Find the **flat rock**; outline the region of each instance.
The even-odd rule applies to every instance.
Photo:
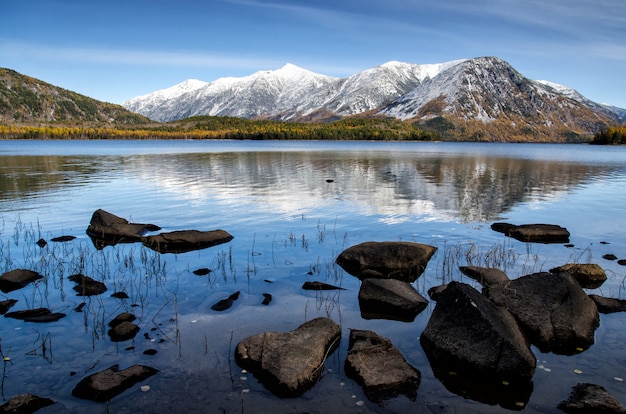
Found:
[[[89,296],[98,295],[103,293],[107,291],[107,287],[104,283],[97,281],[90,277],[82,274],[75,274],[68,277],[68,279],[77,284],[72,288],[77,292],[77,296]]]
[[[264,386],[276,395],[282,397],[294,397],[302,394],[313,386],[321,376],[325,360],[339,344],[341,335],[341,328],[335,322],[328,318],[317,318],[303,324],[293,331],[285,333],[279,332],[266,332],[245,338],[237,346],[235,352],[236,361],[243,368],[254,374]]]
[[[143,244],[151,249],[161,253],[181,253],[203,249],[228,242],[232,240],[234,236],[223,230],[203,231],[193,230],[183,230],[165,233],[161,233],[153,236],[147,236],[142,239]]]
[[[421,373],[407,362],[398,349],[394,347],[390,340],[368,330],[351,330],[350,335],[348,352],[345,364],[346,375],[361,384],[367,397],[373,401],[378,402],[404,394],[415,400],[421,377]]]
[[[487,286],[510,281],[509,277],[502,270],[495,268],[482,267],[474,266],[462,266],[458,269],[465,275],[478,282],[483,286]]]
[[[392,279],[381,279],[369,278],[362,281],[358,296],[361,314],[364,319],[388,319],[409,322],[413,321],[418,314],[428,305],[428,301],[417,292],[411,284],[400,280]]]
[[[127,220],[101,209],[97,209],[93,214],[89,225],[86,232],[90,237],[96,248],[101,249],[108,245],[114,245],[118,243],[127,243],[140,242],[142,238],[146,233],[162,229],[154,224],[149,224],[131,223]]]
[[[109,327],[114,327],[118,325],[123,322],[132,322],[136,320],[136,316],[133,314],[127,312],[123,312],[119,314],[114,318],[114,319],[109,322]]]
[[[565,412],[575,414],[624,414],[626,411],[616,398],[609,393],[606,389],[599,385],[587,383],[579,383],[573,387],[572,391],[568,399],[559,403],[558,408]]]
[[[605,314],[613,313],[618,312],[626,312],[626,300],[622,299],[612,298],[608,298],[598,295],[592,294],[588,296],[593,300],[597,307],[599,312]]]
[[[386,278],[402,280],[406,282],[414,282],[424,271],[430,259],[437,250],[434,246],[411,242],[365,242],[349,248],[340,253],[336,261],[346,272],[361,279],[372,278]]]
[[[0,289],[3,293],[7,293],[21,288],[35,281],[44,278],[41,274],[37,272],[25,269],[16,269],[3,273],[0,277]]]
[[[240,295],[240,291],[238,291],[225,298],[220,300],[211,306],[211,309],[217,311],[223,311],[228,309],[233,306],[234,301],[238,299]]]
[[[82,379],[72,390],[72,395],[78,398],[101,402],[105,402],[110,400],[136,384],[158,373],[158,369],[142,365],[135,365],[123,370],[119,371],[119,365],[116,364],[107,369],[91,375]]]
[[[9,299],[1,301],[0,302],[0,315],[4,315],[11,308],[17,303],[17,300],[13,299]]]
[[[523,242],[556,243],[568,243],[570,234],[567,229],[557,225],[549,224],[533,224],[515,225],[507,223],[493,223],[491,226],[492,230],[503,233],[507,236],[511,237]]]
[[[318,281],[307,281],[303,283],[302,288],[304,290],[344,290],[343,288],[339,287],[333,285]]]
[[[36,308],[34,309],[25,310],[10,312],[7,313],[3,316],[10,318],[22,320],[28,322],[44,323],[57,321],[67,315],[63,313],[53,313],[50,309],[44,308]]]
[[[594,343],[594,333],[599,324],[599,316],[597,308],[593,301],[582,289],[576,280],[567,273],[554,273],[542,272],[521,277],[504,284],[500,284],[483,289],[483,293],[496,304],[505,308],[512,313],[533,344],[537,346],[542,352],[552,352],[569,355],[574,354],[586,349]]]
[[[55,401],[48,398],[40,397],[36,395],[24,393],[26,394],[20,394],[13,397],[4,404],[0,406],[0,413],[23,414],[27,414],[34,413],[40,409],[55,404]]]
[[[121,342],[132,339],[135,337],[140,330],[139,326],[130,321],[122,321],[111,328],[108,333],[112,342]]]
[[[552,273],[558,273],[565,272],[571,275],[583,288],[592,289],[598,288],[607,280],[607,276],[603,268],[597,264],[590,264],[569,263],[549,270]]]

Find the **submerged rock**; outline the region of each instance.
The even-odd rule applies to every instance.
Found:
[[[77,296],[89,296],[98,295],[103,293],[107,291],[107,288],[105,284],[82,274],[75,274],[68,277],[69,280],[78,284],[72,288],[77,292]]]
[[[579,283],[581,287],[589,289],[594,289],[599,287],[608,279],[603,268],[596,264],[587,264],[571,263],[551,269],[550,270],[551,273],[558,273],[565,272],[569,274]]]
[[[121,342],[132,339],[135,337],[140,330],[139,326],[129,321],[123,321],[116,325],[111,328],[108,333],[112,342]]]
[[[31,270],[23,269],[15,269],[4,273],[0,277],[0,289],[3,293],[7,293],[24,287],[33,282],[44,278],[40,273]]]
[[[52,399],[36,396],[38,395],[29,394],[25,393],[16,395],[4,404],[0,406],[0,413],[23,414],[27,414],[34,413],[39,410],[56,403]]]
[[[624,414],[626,411],[622,405],[603,387],[595,384],[585,383],[579,383],[573,387],[572,391],[568,399],[559,403],[558,408],[565,412],[575,414]]]
[[[77,237],[68,235],[64,235],[62,236],[56,237],[51,239],[52,242],[66,242],[74,240]]]
[[[75,387],[72,391],[72,395],[78,398],[101,402],[105,402],[120,394],[134,385],[158,373],[158,369],[142,365],[135,365],[120,371],[118,363],[107,369],[91,375],[82,379]]]
[[[592,294],[588,296],[593,300],[597,307],[599,312],[605,314],[613,313],[618,312],[626,312],[626,300],[622,299],[612,298],[608,298],[598,295]]]
[[[372,278],[386,278],[402,280],[406,282],[413,282],[423,273],[430,259],[436,251],[437,247],[411,242],[365,242],[346,249],[337,257],[336,261],[346,272],[361,279]]]
[[[114,245],[120,243],[127,243],[140,242],[142,238],[146,233],[162,229],[154,224],[147,224],[131,223],[127,220],[101,209],[97,209],[93,214],[89,225],[86,231],[97,249],[101,249],[108,245]]]
[[[223,230],[204,231],[190,230],[183,230],[166,233],[162,233],[154,236],[149,236],[142,238],[143,244],[151,249],[161,253],[181,253],[208,248],[217,245],[229,242],[235,237]]]
[[[223,311],[228,309],[233,306],[234,301],[238,299],[240,294],[239,290],[226,298],[220,300],[211,306],[211,309],[217,311]]]
[[[295,397],[302,394],[313,386],[320,377],[326,359],[338,345],[341,337],[341,329],[335,322],[328,318],[317,318],[303,324],[293,331],[285,333],[277,332],[266,332],[245,338],[237,346],[235,352],[236,361],[243,368],[254,374],[265,387],[278,396],[283,397]]]
[[[557,225],[547,224],[533,224],[515,225],[507,223],[493,223],[491,226],[492,230],[503,233],[507,236],[511,237],[523,242],[556,243],[568,243],[570,234],[567,229]]]
[[[428,305],[428,301],[417,292],[409,283],[393,279],[363,279],[358,296],[360,309],[362,317],[366,319],[388,319],[409,322],[413,321],[418,314]]]
[[[317,281],[307,281],[302,284],[302,289],[307,290],[344,290],[343,288],[328,284],[323,282]]]
[[[1,301],[0,302],[0,315],[4,315],[11,308],[17,303],[17,300],[13,299],[9,299]]]
[[[33,309],[10,312],[5,314],[4,317],[22,320],[28,322],[44,323],[57,321],[67,315],[63,313],[53,313],[50,309],[44,308],[37,308]]]
[[[397,348],[395,348],[389,339],[381,337],[372,331],[364,330],[351,330],[349,341],[349,347],[345,365],[346,375],[361,384],[367,397],[372,401],[379,402],[404,394],[414,400],[416,397],[421,378],[421,373],[407,362]]]

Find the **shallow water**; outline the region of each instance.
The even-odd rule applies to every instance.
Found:
[[[360,282],[333,263],[341,250],[364,241],[405,240],[435,245],[439,250],[415,285],[425,298],[429,287],[454,280],[476,285],[458,272],[458,265],[500,266],[512,278],[575,261],[597,263],[607,271],[608,281],[593,293],[625,299],[626,268],[601,257],[609,252],[625,259],[626,148],[571,145],[425,143],[192,141],[1,141],[0,146],[0,272],[23,266],[41,272],[47,280],[2,296],[19,300],[12,311],[43,306],[69,315],[57,322],[37,325],[2,317],[0,344],[5,358],[2,398],[28,391],[59,402],[40,412],[180,412],[502,412],[503,407],[449,391],[435,378],[418,339],[433,309],[434,302],[411,323],[361,318],[357,297]],[[325,375],[315,387],[297,399],[277,399],[249,374],[242,374],[232,355],[239,340],[263,331],[288,331],[317,316],[328,316],[342,326],[342,346],[327,360]],[[538,362],[531,393],[521,412],[559,412],[555,407],[579,381],[601,384],[625,405],[624,314],[602,315],[594,346],[577,356],[536,353]],[[370,329],[389,339],[423,375],[415,402],[401,396],[381,406],[368,401],[360,387],[342,372],[350,329]],[[96,250],[85,232],[93,212],[100,208],[134,222],[158,224],[163,231],[224,229],[236,237],[229,243],[194,252],[161,255],[134,243]],[[161,371],[141,384],[151,388],[144,392],[137,385],[104,405],[72,398],[71,390],[82,377],[115,364],[123,368],[136,364],[150,365]],[[559,224],[569,229],[573,246],[518,243],[489,228],[495,221]],[[136,314],[141,331],[133,341],[112,343],[107,334],[107,322],[123,310]],[[80,271],[107,284],[109,292],[88,299],[76,296],[67,277]],[[305,280],[318,280],[344,287],[345,291],[310,292],[300,289]],[[221,313],[210,309],[212,304],[236,291],[242,292],[232,308]],[[75,240],[39,248],[33,242],[63,235],[77,236]],[[108,296],[121,289],[131,297],[122,301]],[[205,266],[213,272],[199,278],[191,272]],[[263,292],[274,296],[270,306],[262,306]],[[85,299],[83,313],[72,310]],[[143,355],[145,349],[157,349],[157,355]]]

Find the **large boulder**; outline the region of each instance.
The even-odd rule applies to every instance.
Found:
[[[361,384],[367,397],[372,401],[379,402],[404,394],[415,400],[421,377],[421,373],[407,362],[397,348],[395,348],[389,339],[381,337],[372,331],[364,330],[351,330],[350,335],[348,352],[345,364],[346,375]]]
[[[402,280],[406,282],[413,282],[423,273],[430,259],[438,249],[433,246],[411,242],[365,242],[346,249],[337,257],[336,261],[346,272],[361,279],[372,278],[386,278]]]
[[[223,230],[204,231],[190,230],[182,230],[144,237],[142,241],[145,246],[160,253],[181,253],[203,249],[231,241],[234,236]]]
[[[428,305],[428,301],[415,290],[412,285],[406,282],[394,279],[382,279],[370,278],[363,280],[359,292],[358,297],[361,314],[364,319],[386,319],[412,322],[419,313]]]
[[[507,223],[493,223],[491,226],[492,230],[503,233],[507,236],[511,237],[523,242],[556,243],[568,243],[570,234],[567,229],[557,225],[549,224],[533,224],[515,225]]]
[[[552,352],[571,355],[589,347],[594,343],[594,333],[599,324],[599,316],[597,308],[593,301],[582,289],[569,273],[554,273],[542,272],[521,277],[506,283],[496,285],[483,289],[483,293],[494,303],[504,307],[512,313],[531,341],[535,345],[543,352]]]
[[[573,263],[569,263],[549,270],[552,273],[558,273],[565,272],[571,275],[583,288],[592,289],[598,288],[607,280],[607,276],[603,268],[597,264],[585,263],[587,264]]]
[[[41,274],[37,272],[25,269],[16,269],[3,273],[0,277],[0,289],[3,293],[7,293],[21,288],[33,282],[43,278]]]
[[[23,414],[27,414],[34,413],[39,410],[55,403],[56,402],[50,399],[31,394],[20,394],[13,397],[4,404],[0,406],[0,413]]]
[[[453,281],[440,293],[434,310],[420,338],[421,343],[434,371],[453,372],[461,376],[472,378],[485,378],[495,382],[522,383],[530,381],[535,370],[536,359],[529,346],[527,339],[511,314],[505,309],[494,304],[474,288],[466,284]]]
[[[84,378],[76,385],[72,391],[72,395],[79,398],[100,402],[105,402],[110,400],[136,384],[158,373],[157,369],[148,366],[140,365],[135,365],[120,371],[118,363],[105,370],[96,373]]]
[[[118,243],[125,243],[140,242],[142,238],[146,233],[162,229],[154,224],[147,224],[131,223],[127,220],[101,209],[97,209],[93,214],[89,225],[86,232],[90,237],[96,248],[101,249],[108,245],[114,245]]]
[[[315,384],[323,371],[323,365],[327,357],[339,345],[341,334],[340,326],[328,318],[317,318],[303,324],[293,331],[285,333],[279,332],[266,332],[245,338],[237,346],[235,352],[236,361],[242,367],[254,374],[265,387],[278,396],[285,397],[293,397],[301,395]]]
[[[626,411],[616,398],[609,393],[604,387],[595,384],[585,383],[580,383],[573,387],[572,391],[568,399],[563,401],[558,404],[558,408],[565,412],[575,414],[625,414]]]

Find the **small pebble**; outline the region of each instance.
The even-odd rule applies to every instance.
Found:
[[[150,390],[150,386],[148,385],[144,385],[140,387],[141,391],[146,392]]]
[[[619,377],[614,377],[614,380],[621,382],[625,381],[622,379],[624,378]]]
[[[578,369],[576,369],[575,368],[574,373],[578,374],[582,374],[582,371]]]

